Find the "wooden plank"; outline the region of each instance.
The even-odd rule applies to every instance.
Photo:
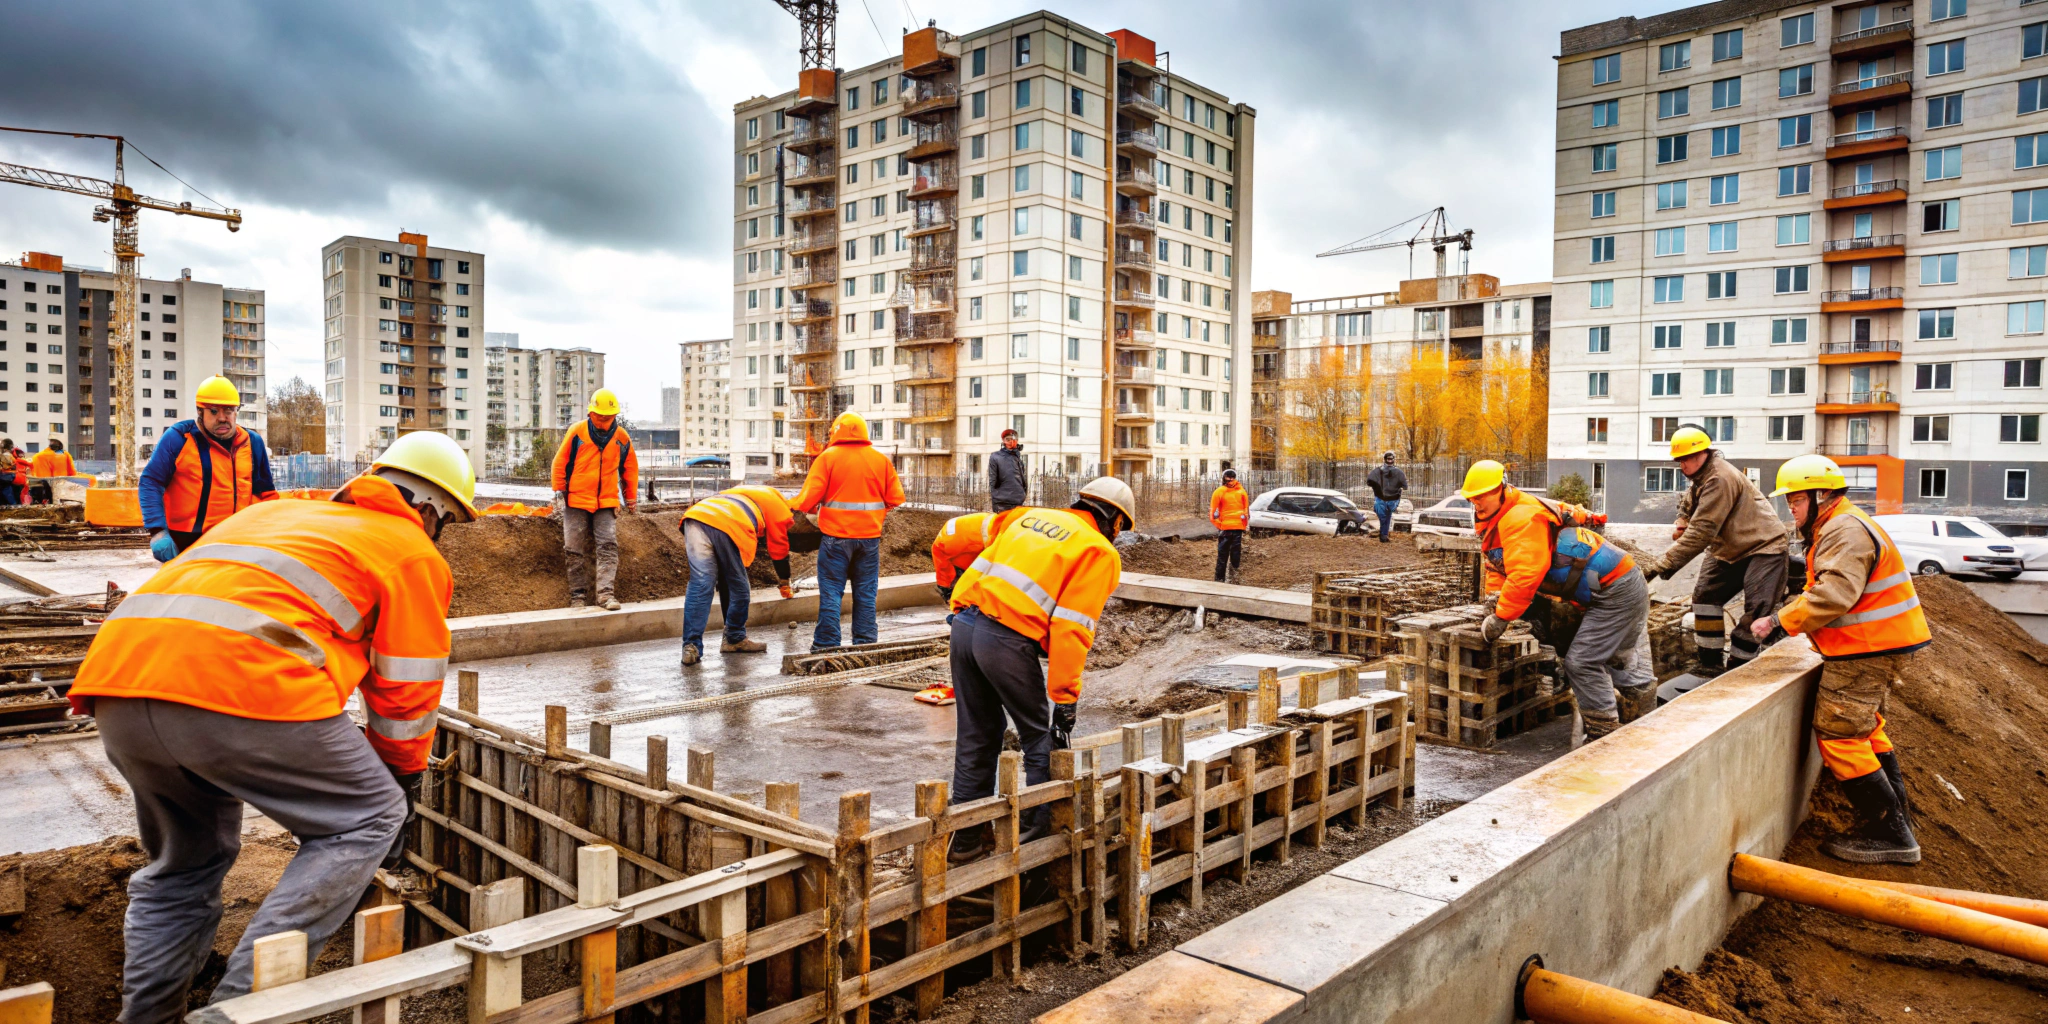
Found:
[[[0,1024],[51,1024],[54,1007],[54,989],[48,982],[37,982],[30,984],[0,991]]]
[[[584,843],[602,845],[612,848],[626,861],[667,881],[674,881],[685,877],[682,873],[594,831],[575,824],[468,775],[458,775],[455,780],[462,786],[476,791],[508,805]]]
[[[293,930],[257,938],[253,944],[253,974],[252,991],[261,991],[303,980],[307,975],[307,937],[303,931]]]
[[[1121,759],[1118,766],[1136,763],[1144,758],[1144,725],[1128,724],[1121,727]]]
[[[1308,789],[1306,796],[1314,810],[1314,819],[1309,831],[1309,842],[1316,849],[1321,850],[1325,844],[1327,829],[1328,809],[1325,805],[1329,792],[1331,731],[1330,722],[1315,722],[1307,731],[1309,740]]]
[[[1177,714],[1166,714],[1161,716],[1161,749],[1160,760],[1169,765],[1181,766],[1186,764],[1185,741],[1185,716]]]
[[[1084,855],[1084,889],[1087,901],[1084,932],[1088,948],[1098,951],[1107,950],[1107,834],[1108,824],[1100,773],[1092,770],[1078,780],[1076,801],[1081,817],[1079,835],[1094,836]]]
[[[512,1009],[520,1004],[523,978],[522,959],[491,956],[476,952],[468,971],[467,1009],[469,1024],[482,1024],[490,1015]],[[512,923],[524,916],[526,907],[526,879],[511,877],[479,887],[470,903],[470,926],[474,931],[482,932]]]
[[[868,914],[870,894],[873,886],[871,857],[863,839],[870,829],[871,794],[866,790],[844,793],[840,799],[834,894],[835,906],[828,908],[830,951],[843,951],[845,956],[827,955],[832,968],[827,973],[828,1012],[835,1021],[849,1008],[844,1002],[845,976],[853,975],[859,991],[868,991],[867,977],[872,967]],[[858,1012],[854,1024],[867,1024],[865,1012]]]
[[[616,972],[616,1007],[638,1005],[668,993],[717,977],[722,971],[719,943],[700,943],[674,953]],[[824,935],[824,914],[820,910],[748,933],[747,962],[751,963],[784,953]],[[489,1024],[572,1024],[581,1020],[581,990],[569,989],[543,997],[490,1019]],[[822,1006],[823,993],[817,993],[815,1005]],[[821,1012],[810,1017],[782,1018],[777,1019],[817,1019]],[[761,1014],[748,1019],[759,1022]]]
[[[793,918],[798,914],[795,874],[784,874],[768,881],[763,889],[764,924],[771,925]],[[765,971],[767,1003],[772,1006],[788,1002],[797,995],[796,955],[792,952],[786,952],[769,959]],[[772,812],[796,818],[800,811],[800,792],[798,783],[770,782],[765,787],[765,805]]]
[[[748,984],[746,952],[747,948],[747,898],[745,890],[725,894],[703,905],[702,930],[706,943],[716,950],[719,967],[719,975],[705,986],[705,1024],[744,1024],[747,1018]]]
[[[361,911],[353,917],[353,962],[358,965],[388,958],[402,952],[404,941],[405,906],[394,904]],[[352,1014],[353,1024],[399,1024],[400,997],[389,996],[358,1005]]]
[[[1255,821],[1256,773],[1257,754],[1253,748],[1246,746],[1232,751],[1231,774],[1241,789],[1237,806],[1230,812],[1227,829],[1240,838],[1238,862],[1226,873],[1241,885],[1248,879],[1252,850],[1249,837]]]
[[[1252,724],[1269,725],[1276,723],[1279,716],[1281,692],[1277,669],[1270,667],[1260,669],[1257,683],[1255,716]]]
[[[473,670],[458,670],[458,709],[472,715],[479,713],[479,674]]]
[[[1136,951],[1147,943],[1149,925],[1148,910],[1152,849],[1152,813],[1156,795],[1156,780],[1151,775],[1127,766],[1122,771],[1122,826],[1126,843],[1121,861],[1119,880],[1119,924],[1125,949]]]
[[[849,978],[841,983],[838,994],[841,1007],[859,1009],[912,983],[932,970],[965,962],[1056,923],[1065,911],[1058,903],[1047,903],[1033,908],[1008,921],[997,921],[950,940],[943,945],[915,953],[861,978]]]
[[[953,838],[946,815],[950,784],[942,780],[917,782],[915,813],[930,823],[928,838],[918,845],[915,859],[919,909],[916,924],[907,930],[907,951],[913,953],[943,945],[948,939],[948,902],[936,897],[946,889],[949,849]],[[944,999],[944,973],[942,969],[917,982],[914,994],[914,1014],[921,1020],[929,1018],[937,1012]],[[1072,751],[1056,751],[1055,756],[1064,753],[1071,765]]]
[[[1009,814],[995,822],[994,856],[999,859],[1007,858],[1014,864],[1022,827],[1020,810],[1016,807],[1016,797],[1022,786],[1022,753],[1017,751],[1005,751],[1000,754],[996,780],[998,795],[1010,799]],[[1014,869],[996,881],[993,892],[993,915],[996,923],[1014,922],[1020,911],[1021,879]],[[1022,977],[1021,942],[1012,942],[997,947],[994,953],[993,970],[998,976],[1016,980]]]
[[[190,1024],[285,1024],[308,1020],[388,996],[407,994],[417,995],[462,983],[469,975],[471,960],[468,953],[457,948],[451,940],[403,953],[387,959],[322,974],[299,983],[256,992],[195,1010],[184,1019]]]
[[[431,810],[420,808],[420,816],[445,827],[500,857],[523,873],[562,895],[574,898],[575,887],[551,871],[499,844],[494,843],[477,833],[446,818]]]
[[[1277,742],[1279,783],[1266,792],[1266,811],[1280,820],[1289,822],[1294,799],[1296,767],[1296,746],[1294,734],[1290,733]],[[1291,864],[1292,857],[1291,842],[1292,828],[1282,829],[1276,850],[1277,862],[1283,866]]]
[[[567,708],[562,705],[546,705],[544,710],[545,718],[545,740],[543,748],[547,757],[556,760],[568,760],[570,755],[567,740]]]
[[[1190,766],[1183,778],[1182,786],[1192,811],[1187,825],[1180,830],[1176,848],[1187,852],[1194,862],[1199,862],[1205,839],[1206,823],[1204,814],[1198,809],[1204,806],[1209,770],[1208,765],[1196,764]],[[1199,914],[1204,909],[1203,881],[1202,871],[1192,871],[1188,882],[1187,897],[1190,910]]]
[[[1068,917],[1057,926],[1055,944],[1071,957],[1078,954],[1082,946],[1082,922],[1081,893],[1085,882],[1084,875],[1083,834],[1077,831],[1077,824],[1081,819],[1079,786],[1068,786],[1070,794],[1067,800],[1052,805],[1050,824],[1055,834],[1065,834],[1070,840],[1065,864],[1055,864],[1050,874],[1060,902],[1068,908]],[[1052,750],[1049,761],[1049,773],[1054,780],[1072,782],[1075,777],[1077,759],[1074,750]]]

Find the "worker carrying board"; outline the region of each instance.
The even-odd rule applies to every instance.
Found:
[[[1222,484],[1212,492],[1209,515],[1212,526],[1218,531],[1214,582],[1238,582],[1243,550],[1243,539],[1248,528],[1250,499],[1234,469],[1226,469],[1222,475]]]
[[[241,398],[236,385],[218,374],[201,383],[195,396],[197,409],[194,419],[181,421],[164,430],[138,482],[138,500],[156,561],[166,562],[198,541],[206,532],[242,508],[276,497],[266,445],[259,435],[236,424]]]
[[[1775,611],[1783,599],[1789,567],[1789,531],[1768,500],[1743,472],[1728,462],[1704,431],[1691,427],[1678,430],[1670,440],[1670,455],[1692,484],[1679,498],[1679,517],[1673,530],[1675,544],[1660,556],[1641,564],[1648,579],[1671,578],[1697,556],[1703,558],[1693,592],[1693,632],[1704,677],[1745,664],[1757,655],[1762,643],[1749,631],[1755,620]],[[1726,634],[1725,604],[1737,594],[1743,595],[1743,610],[1732,639]]]
[[[1648,586],[1628,554],[1589,527],[1605,520],[1580,507],[1533,496],[1505,482],[1505,466],[1494,460],[1482,460],[1471,465],[1459,494],[1472,502],[1486,566],[1488,590],[1496,590],[1481,631],[1489,642],[1499,639],[1509,623],[1521,617],[1539,593],[1568,601],[1584,609],[1581,625],[1561,658],[1563,671],[1572,688],[1587,742],[1597,740],[1654,709],[1655,678],[1647,628]]]
[[[935,573],[935,588],[943,601],[950,602],[959,575],[968,569],[1007,527],[1023,514],[1032,510],[1032,506],[1016,506],[1001,512],[973,513],[954,517],[945,523],[935,537],[931,550]],[[912,699],[936,706],[949,706],[955,703],[955,688],[949,683],[935,683],[916,693]]]
[[[250,992],[255,939],[295,929],[306,933],[310,961],[349,917],[380,864],[394,864],[431,747],[451,643],[446,617],[452,590],[451,571],[433,543],[444,523],[473,520],[474,471],[466,453],[443,433],[406,433],[329,501],[263,501],[229,517],[148,580],[107,619],[79,669],[69,697],[79,712],[95,714],[107,756],[132,789],[142,845],[150,860],[129,882],[121,1022],[159,1024],[183,1018],[191,979],[207,962],[221,914],[221,884],[239,849],[245,802],[293,833],[300,848],[243,933],[211,998],[217,1002]],[[357,728],[344,709],[351,694],[358,693],[369,727]]]
[[[1083,667],[1105,602],[1119,583],[1121,562],[1112,540],[1134,524],[1134,498],[1128,485],[1113,477],[1100,477],[1083,486],[1069,510],[1030,508],[1004,529],[956,581],[951,602],[950,668],[957,697],[955,768],[950,800],[961,804],[993,795],[1007,717],[1019,736],[1026,785],[1048,781],[1051,750],[1066,747],[1074,727]],[[982,855],[994,841],[986,825],[958,833],[948,857],[960,864]],[[1023,842],[1035,838],[1049,826],[1045,807],[1029,811]],[[1049,660],[1043,669],[1038,662],[1042,652]]]
[[[752,589],[747,569],[763,542],[778,579],[781,598],[791,599],[790,530],[795,517],[781,493],[770,487],[745,484],[693,503],[680,522],[690,573],[685,601],[681,664],[694,665],[702,659],[703,636],[715,592],[722,606],[723,639],[721,653],[761,653],[767,649],[763,642],[748,639],[746,629]]]
[[[618,423],[619,401],[609,388],[594,392],[585,418],[570,429],[558,446],[551,472],[555,505],[563,516],[564,549],[571,608],[584,608],[592,585],[591,557],[595,548],[595,603],[609,611],[621,608],[613,591],[618,563],[616,515],[622,503],[629,514],[637,509],[638,459],[626,430]]]
[[[1903,676],[1914,673],[1932,634],[1901,552],[1882,527],[1847,499],[1845,475],[1834,461],[1818,454],[1797,456],[1780,466],[1773,497],[1784,496],[1807,547],[1806,590],[1773,615],[1759,618],[1749,630],[1759,641],[1777,625],[1792,634],[1806,634],[1824,659],[1813,721],[1823,760],[1842,787],[1856,814],[1855,829],[1822,843],[1823,852],[1848,862],[1916,864],[1921,860],[1898,758],[1884,730],[1883,707],[1890,692]]]

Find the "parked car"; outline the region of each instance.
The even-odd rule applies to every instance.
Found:
[[[1412,530],[1416,533],[1429,533],[1456,536],[1475,536],[1475,518],[1472,504],[1463,497],[1453,494],[1431,506],[1414,513]]]
[[[1274,531],[1331,535],[1363,533],[1371,516],[1341,491],[1302,487],[1285,487],[1264,492],[1254,498],[1249,508],[1249,529],[1256,531]]]
[[[1874,516],[1898,546],[1903,560],[1910,570],[1922,575],[1949,573],[1975,573],[2003,580],[2017,579],[2023,568],[2023,558],[2018,547],[1995,528],[1975,517],[1910,514]]]

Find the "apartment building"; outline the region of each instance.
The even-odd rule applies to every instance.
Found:
[[[1250,392],[1251,467],[1259,469],[1283,468],[1288,454],[1285,421],[1289,408],[1286,380],[1303,380],[1317,360],[1331,361],[1364,387],[1363,406],[1352,427],[1351,446],[1361,458],[1375,455],[1374,447],[1403,450],[1393,394],[1418,360],[1431,358],[1443,374],[1533,372],[1539,381],[1550,356],[1551,283],[1502,284],[1489,274],[1460,274],[1404,281],[1393,291],[1296,300],[1288,291],[1253,292]],[[1499,398],[1497,389],[1480,389],[1488,401]],[[1511,457],[1517,453],[1497,451],[1493,457]]]
[[[1685,424],[1705,428],[1730,459],[1766,483],[1787,457],[1817,450],[1843,464],[1856,496],[1883,511],[1943,509],[2010,524],[2048,523],[2048,461],[2041,448],[2044,283],[2048,274],[2048,108],[2048,9],[2029,2],[1782,4],[1729,0],[1647,18],[1623,18],[1562,33],[1559,66],[1555,233],[1556,330],[1550,433],[1552,474],[1583,473],[1618,520],[1665,520],[1684,481],[1666,459],[1669,434]]]
[[[91,363],[80,351],[91,351],[89,334],[82,341],[80,305],[84,295],[77,270],[66,270],[60,256],[28,252],[17,262],[0,263],[0,433],[26,451],[40,451],[50,439],[60,440],[72,448],[78,437],[77,401],[82,400],[79,364],[85,363],[89,375]]]
[[[593,394],[605,386],[605,354],[586,347],[525,349],[507,346],[502,351],[507,466],[516,466],[528,460],[550,432],[557,436],[585,417]],[[541,453],[551,457],[552,446]]]
[[[664,388],[664,421],[679,428],[679,446],[685,459],[703,455],[730,455],[733,451],[731,395],[731,338],[681,342],[682,385],[675,389]],[[676,409],[668,410],[669,394],[676,393]]]
[[[138,280],[133,376],[138,455],[147,458],[162,431],[179,421],[193,418],[196,411],[192,396],[199,383],[226,370],[231,352],[262,351],[263,292],[193,280],[188,268],[172,280],[145,278]],[[75,399],[67,409],[72,425],[67,445],[79,459],[112,459],[114,450],[111,420],[101,414],[112,385],[111,320],[116,283],[114,273],[78,267],[67,271],[78,287],[73,336],[76,359],[67,369]],[[236,382],[244,403],[238,421],[260,433],[265,424],[248,422],[251,400],[262,401],[263,372],[261,354],[237,364]],[[42,404],[46,418],[60,406],[46,398]],[[46,343],[44,356],[64,355]],[[240,309],[227,298],[236,293]],[[44,363],[46,373],[55,371],[54,364]]]
[[[1245,458],[1248,378],[1232,372],[1249,354],[1250,192],[1255,111],[1172,73],[1150,40],[1125,30],[1104,34],[1045,11],[958,36],[933,27],[905,34],[903,55],[853,71],[806,70],[795,91],[735,106],[734,335],[731,352],[732,447],[749,476],[797,470],[824,442],[831,417],[849,408],[868,418],[876,445],[912,474],[976,473],[1004,429],[1018,430],[1037,471],[1207,474]]]
[[[485,360],[485,474],[493,477],[504,476],[511,469],[508,425],[507,376],[507,349],[519,349],[519,334],[515,332],[484,332]]]
[[[681,403],[682,387],[661,387],[662,412],[662,423],[666,425],[675,425],[681,422]]]
[[[401,231],[396,241],[344,235],[322,248],[324,394],[329,455],[358,458],[373,456],[406,431],[443,431],[467,451],[475,467],[485,468],[484,254],[431,246],[426,234]]]
[[[265,341],[265,295],[264,290],[228,287],[223,290],[222,313],[222,374],[235,384],[243,400],[237,416],[239,425],[260,433],[267,428],[267,383]]]

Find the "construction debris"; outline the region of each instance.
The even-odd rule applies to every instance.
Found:
[[[1548,722],[1570,704],[1569,690],[1555,683],[1556,650],[1540,643],[1525,624],[1515,622],[1500,639],[1488,644],[1478,627],[1487,614],[1484,605],[1470,604],[1396,619],[1399,652],[1388,657],[1388,687],[1409,693],[1420,740],[1457,746],[1490,748],[1499,740]]]
[[[947,655],[950,649],[949,633],[936,633],[927,635],[834,649],[828,652],[784,655],[781,671],[786,675],[815,676],[883,666]]]

